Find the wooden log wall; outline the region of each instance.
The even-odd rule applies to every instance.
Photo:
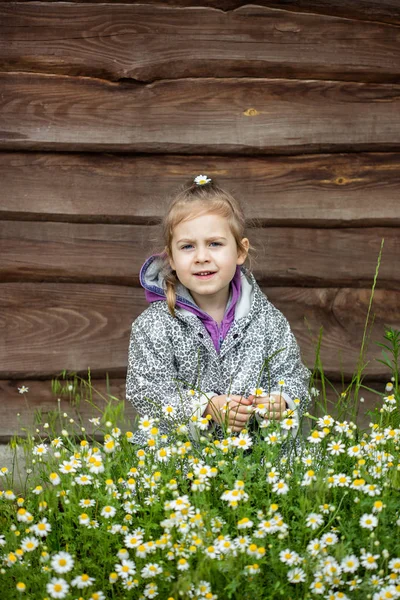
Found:
[[[376,322],[369,344],[366,382],[383,392],[389,374],[377,360],[385,324],[400,328],[400,3],[396,0],[265,0],[250,4],[236,0],[214,0],[195,5],[188,0],[139,2],[124,0],[120,2],[1,2],[0,16],[0,443],[15,434],[25,403],[17,388],[23,385],[30,387],[28,406],[21,421],[26,425],[35,407],[45,412],[56,406],[49,381],[64,369],[86,376],[88,367],[101,390],[107,373],[111,376],[111,392],[124,398],[130,324],[147,306],[138,278],[139,267],[155,248],[156,229],[165,208],[165,196],[193,174],[204,173],[213,176],[242,200],[249,220],[255,220],[248,236],[259,251],[254,273],[265,293],[288,318],[300,344],[304,360],[312,369],[319,328],[323,325],[322,360],[326,374],[341,388],[356,367],[381,240],[385,242],[372,310]],[[371,406],[378,398],[366,395]]]

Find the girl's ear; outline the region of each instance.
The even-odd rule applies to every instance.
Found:
[[[164,251],[167,255],[170,265],[172,270],[175,270],[175,265],[172,256],[169,251],[167,245],[164,249]]]
[[[243,252],[239,252],[238,250],[238,258],[237,263],[238,265],[242,265],[245,261],[246,260],[249,248],[249,242],[248,238],[243,238],[241,241],[244,247],[245,247],[245,251]]]

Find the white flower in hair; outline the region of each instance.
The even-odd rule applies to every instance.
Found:
[[[209,177],[208,179],[206,175],[200,175],[196,177],[195,176],[194,182],[198,185],[203,185],[212,181],[211,180]]]

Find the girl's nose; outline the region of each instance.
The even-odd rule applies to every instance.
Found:
[[[203,262],[207,259],[208,261],[209,257],[209,250],[206,248],[198,248],[196,252],[196,258],[197,262]]]

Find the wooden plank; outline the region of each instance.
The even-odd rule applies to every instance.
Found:
[[[94,432],[97,439],[103,439],[104,433],[96,432],[96,427],[88,420],[94,417],[102,417],[108,396],[105,380],[91,380],[92,390],[92,402],[85,399],[90,397],[84,393],[79,402],[75,404],[73,392],[69,397],[67,390],[67,382],[61,380],[64,392],[60,394],[52,394],[51,380],[30,380],[0,380],[0,444],[8,443],[15,434],[23,438],[27,435],[27,430],[34,434],[39,429],[41,439],[46,438],[50,429],[41,426],[47,422],[51,423],[52,415],[60,411],[61,415],[54,423],[55,431],[59,432],[64,427],[78,436],[83,434],[79,427],[85,427],[85,434],[91,436]],[[119,400],[125,400],[125,405],[124,416],[116,421],[117,425],[123,432],[136,429],[135,421],[136,413],[130,402],[125,399],[125,378],[115,378],[110,381],[109,392]],[[357,421],[362,427],[367,427],[371,418],[365,412],[381,404],[381,394],[385,393],[385,383],[381,381],[369,381],[364,384],[377,392],[375,393],[363,390],[359,394],[365,399],[360,405],[359,417]],[[327,393],[328,402],[327,407],[327,412],[337,417],[337,402],[340,392],[344,390],[348,382],[343,387],[341,382],[331,382],[333,387],[328,386]],[[310,413],[318,416],[324,413],[315,402],[310,409]],[[20,394],[17,389],[25,385],[28,389],[27,394]],[[71,417],[76,422],[72,425],[68,422]],[[320,404],[321,395],[317,400]],[[64,411],[68,416],[64,417]]]
[[[305,363],[310,369],[314,367],[319,336],[322,331],[320,356],[324,370],[327,376],[335,380],[352,377],[357,370],[371,295],[371,289],[332,288],[328,289],[284,288],[262,288],[268,298],[287,318],[298,342]],[[400,330],[400,299],[399,292],[390,290],[375,290],[370,316],[371,332],[368,328],[365,343],[365,360],[367,364],[364,372],[368,376],[388,380],[391,375],[384,366],[376,361],[381,358],[381,350],[375,343],[384,341],[385,325]]]
[[[355,2],[351,0],[314,0],[257,0],[258,5],[280,8],[284,8],[291,11],[313,12],[321,14],[332,15],[348,18],[354,18],[367,21],[373,21],[400,24],[400,6],[397,0],[358,0]],[[231,6],[229,7],[233,9],[240,5],[246,4],[246,0],[226,0]],[[190,3],[190,0],[171,0],[171,3],[180,5],[185,2]],[[150,0],[150,2],[158,2],[158,0]]]
[[[257,0],[257,6],[271,7],[296,12],[311,12],[348,18],[357,18],[362,20],[392,23],[400,23],[400,6],[397,0],[357,0],[357,3],[352,0],[319,0]],[[248,0],[202,0],[201,7],[208,7],[226,11],[232,11],[248,4]],[[173,7],[193,7],[193,0],[146,0],[146,4],[154,6]],[[130,5],[143,4],[143,0],[109,0],[110,5],[123,4]],[[76,4],[95,4],[100,3],[104,4],[104,0],[69,0]],[[8,4],[26,3],[26,0],[3,0],[3,3]],[[63,0],[53,0],[53,3],[65,2]]]
[[[295,154],[301,152],[388,151],[400,148],[400,85],[344,82],[251,79],[193,79],[161,81],[149,85],[126,83],[108,83],[83,77],[75,78],[52,75],[0,73],[0,150],[106,151],[160,153],[210,154]]]
[[[111,377],[125,377],[131,323],[147,306],[143,290],[135,287],[86,284],[28,283],[5,283],[0,285],[0,312],[3,326],[0,341],[0,379],[50,378],[65,369],[86,374],[89,367],[94,377],[103,377],[107,371]],[[306,364],[313,368],[319,328],[324,327],[321,355],[327,377],[339,378],[342,372],[347,378],[352,376],[356,367],[370,298],[370,289],[321,289],[261,287],[266,295],[287,317],[298,340]],[[380,350],[373,342],[383,340],[384,324],[400,329],[400,292],[392,290],[376,290],[372,312],[375,316],[375,324],[367,357],[370,361],[365,372],[369,377],[386,379],[389,375],[385,367],[374,360],[380,356]]]
[[[95,224],[19,221],[0,221],[0,277],[1,281],[51,281],[104,283],[122,285],[139,285],[139,271],[146,258],[153,253],[159,253],[163,251],[162,234],[159,226],[136,225]],[[384,249],[377,286],[381,288],[400,289],[400,256],[399,229],[394,227],[326,229],[283,227],[249,228],[247,235],[258,253],[253,268],[256,279],[265,285],[327,287],[368,287],[372,284],[382,239],[384,238]]]
[[[124,78],[145,82],[186,77],[256,77],[285,77],[307,79],[334,79],[354,81],[398,82],[400,73],[400,51],[397,28],[391,25],[365,22],[331,16],[290,12],[262,6],[245,6],[226,12],[202,6],[183,8],[149,5],[104,4],[100,12],[95,4],[43,3],[0,4],[0,70],[96,77],[115,81]]]
[[[362,153],[256,157],[202,156],[186,156],[185,161],[178,155],[129,156],[125,155],[0,152],[0,218],[17,219],[48,220],[144,224],[157,223],[165,210],[165,196],[171,194],[193,174],[207,173],[242,201],[248,219],[255,219],[262,226],[280,226],[343,227],[400,225],[400,153]]]

